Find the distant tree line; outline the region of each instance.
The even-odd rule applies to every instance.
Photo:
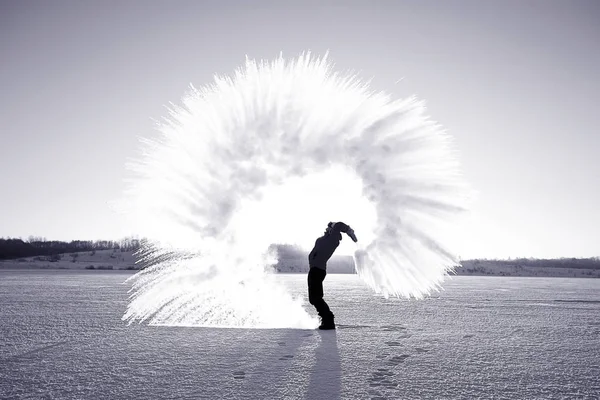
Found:
[[[600,257],[593,257],[591,258],[567,258],[547,259],[519,258],[506,260],[490,259],[492,260],[484,259],[463,260],[461,263],[464,268],[470,268],[476,270],[481,267],[486,266],[513,267],[519,268],[528,267],[559,268],[592,269],[600,269]]]
[[[118,241],[110,240],[103,240],[89,241],[77,240],[68,242],[60,241],[48,241],[44,238],[31,236],[26,240],[19,238],[0,238],[0,260],[14,259],[38,256],[51,256],[64,253],[70,253],[100,250],[119,249],[122,251],[134,251],[140,248],[142,240],[132,237],[124,238]]]

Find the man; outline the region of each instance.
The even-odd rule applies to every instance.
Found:
[[[326,266],[327,262],[333,254],[342,239],[341,231],[345,233],[356,243],[357,239],[351,227],[342,222],[329,222],[328,226],[323,236],[317,239],[313,248],[308,257],[309,264],[308,283],[309,301],[316,309],[321,319],[321,324],[318,329],[335,329],[334,315],[330,310],[328,305],[323,299],[323,282],[326,276]]]

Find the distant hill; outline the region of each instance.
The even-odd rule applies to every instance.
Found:
[[[43,256],[39,256],[0,261],[0,269],[63,269],[118,270],[133,270],[138,269],[132,251],[115,249],[109,250],[94,250],[82,252],[76,252]]]
[[[541,277],[581,277],[600,278],[600,258],[588,258],[532,259],[496,260],[468,260],[462,261],[462,267],[456,268],[456,275],[500,276]]]
[[[45,247],[41,246],[36,251],[34,246],[28,246],[29,250],[51,254],[38,255],[31,257],[23,257],[0,261],[0,269],[78,269],[101,270],[136,270],[140,268],[133,253],[139,248],[139,241],[126,240],[119,248],[105,249],[89,249],[85,251],[74,251],[57,254],[53,251],[64,247],[64,242],[45,242],[54,244]],[[600,278],[600,258],[588,258],[584,259],[568,258],[559,259],[469,260],[464,260],[461,267],[456,268],[455,275],[501,276],[542,277],[579,277]],[[273,244],[270,249],[277,250],[279,261],[275,268],[278,273],[308,273],[308,252],[291,245]],[[355,273],[354,262],[351,256],[334,255],[327,264],[328,273],[338,273],[351,274]],[[104,245],[118,242],[70,242],[80,246],[95,246],[100,247]],[[22,246],[27,242],[21,242],[17,246]]]
[[[136,263],[135,251],[130,250],[116,249],[95,250],[35,256],[0,261],[0,269],[83,269],[116,270],[132,270],[139,269],[140,265]],[[286,273],[308,273],[308,265],[307,261],[308,253],[289,245],[273,245],[272,249],[278,249],[279,261],[276,267],[277,272]],[[354,273],[354,264],[352,256],[333,256],[328,263],[328,272],[333,273]]]

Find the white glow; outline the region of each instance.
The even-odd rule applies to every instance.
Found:
[[[446,273],[457,263],[457,257],[444,244],[455,234],[453,218],[465,209],[468,191],[461,178],[448,135],[425,116],[423,104],[413,99],[391,101],[384,93],[371,93],[367,85],[356,78],[338,75],[325,60],[304,55],[287,63],[282,57],[270,63],[250,61],[231,78],[217,77],[213,86],[191,90],[180,107],[174,106],[169,119],[160,128],[163,134],[161,141],[146,143],[144,158],[132,166],[137,175],[129,193],[128,205],[137,233],[154,241],[144,249],[145,263],[152,266],[132,277],[133,296],[124,319],[131,321],[149,319],[153,323],[195,325],[261,327],[312,327],[316,323],[301,307],[303,299],[294,299],[273,280],[269,266],[276,262],[265,252],[271,243],[296,243],[309,250],[329,221],[342,220],[354,228],[359,239],[358,246],[345,239],[337,254],[354,252],[358,275],[378,294],[420,297],[439,287]]]
[[[322,236],[328,221],[348,221],[356,232],[360,232],[361,243],[368,243],[373,240],[377,216],[375,208],[362,194],[362,182],[353,171],[339,166],[333,166],[321,172],[312,173],[302,177],[293,177],[278,185],[268,185],[261,191],[262,195],[259,201],[244,201],[236,217],[239,229],[258,226],[276,233],[277,243],[296,244],[307,250],[311,249],[317,237]],[[335,254],[353,255],[358,247],[346,236]]]

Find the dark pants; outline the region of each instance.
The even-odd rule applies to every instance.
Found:
[[[326,271],[319,268],[314,267],[309,269],[308,278],[308,283],[309,301],[316,309],[319,315],[324,321],[333,320],[334,315],[330,310],[328,305],[323,299],[323,282],[326,276]]]

